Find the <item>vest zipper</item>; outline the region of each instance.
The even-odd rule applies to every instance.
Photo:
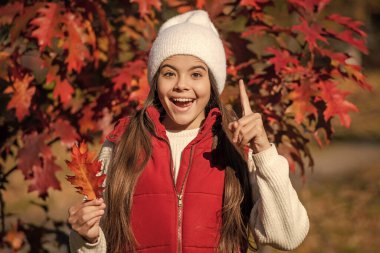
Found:
[[[182,228],[183,208],[183,196],[185,188],[187,181],[188,176],[191,168],[193,152],[193,147],[195,146],[192,146],[190,150],[190,156],[188,169],[187,169],[185,177],[181,187],[181,191],[180,194],[177,195],[178,199],[178,253],[181,253],[182,251]]]
[[[164,138],[160,138],[166,142],[169,148],[170,152],[170,173],[171,173],[174,190],[178,200],[177,204],[178,210],[177,221],[178,225],[177,230],[177,252],[180,253],[182,252],[182,225],[183,205],[183,195],[185,187],[192,163],[193,151],[194,146],[191,146],[190,153],[190,157],[189,164],[184,180],[182,184],[180,193],[177,192],[176,185],[174,178],[173,171],[173,165],[172,152],[169,141]]]

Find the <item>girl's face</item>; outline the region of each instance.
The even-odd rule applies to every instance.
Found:
[[[179,130],[192,129],[200,127],[202,122],[205,118],[205,108],[209,101],[211,92],[211,86],[209,78],[207,65],[197,57],[188,55],[174,55],[163,61],[159,70],[159,74],[157,86],[157,90],[159,99],[166,112],[163,122],[164,126],[170,130]]]

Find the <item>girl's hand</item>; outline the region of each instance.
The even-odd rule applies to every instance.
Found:
[[[86,202],[83,202],[79,204],[69,207],[69,214],[68,221],[74,231],[75,231],[80,235],[87,241],[90,243],[95,243],[99,236],[99,225],[100,219],[104,213],[104,210],[106,206],[103,199],[97,199]]]
[[[265,130],[263,124],[262,118],[260,114],[252,112],[249,101],[248,95],[247,95],[244,83],[242,79],[239,80],[240,99],[243,113],[243,117],[233,122],[230,122],[228,126],[229,130],[233,133],[233,142],[242,145],[250,145],[250,147],[254,153],[258,153],[269,148],[270,144]]]

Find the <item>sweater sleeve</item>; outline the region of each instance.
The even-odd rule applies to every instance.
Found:
[[[289,176],[289,166],[286,159],[278,154],[275,145],[271,144],[270,148],[257,154],[252,154],[252,150],[249,150],[249,158],[248,162],[250,181],[252,188],[252,192],[254,203],[250,217],[250,226],[258,245],[266,244],[281,250],[292,250],[298,247],[306,237],[309,229],[309,221],[306,210],[300,201],[295,190],[292,185]]]
[[[103,232],[100,226],[99,237],[96,243],[89,243],[82,238],[78,233],[72,230],[69,237],[70,248],[70,252],[75,253],[107,253],[106,240]],[[98,158],[102,163],[101,171],[100,174],[106,174],[109,164],[111,158],[112,150],[114,144],[110,141],[106,140],[102,146],[101,150],[99,154]],[[105,186],[105,181],[104,184]]]

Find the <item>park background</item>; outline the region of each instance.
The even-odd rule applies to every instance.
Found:
[[[378,106],[380,99],[379,85],[380,75],[380,3],[376,1],[353,1],[333,0],[324,8],[324,12],[341,14],[363,22],[363,30],[368,34],[367,38],[361,37],[368,49],[368,55],[352,45],[332,40],[327,47],[334,47],[337,51],[350,53],[350,60],[361,68],[371,86],[371,91],[358,84],[357,79],[342,80],[340,84],[341,89],[352,93],[345,98],[358,107],[358,112],[350,111],[351,123],[347,129],[337,115],[332,115],[331,124],[320,128],[326,130],[334,129],[334,134],[327,139],[319,132],[323,148],[311,136],[301,132],[297,134],[312,140],[309,144],[299,142],[300,146],[309,148],[315,163],[312,169],[308,165],[308,156],[303,155],[301,164],[297,163],[295,170],[291,174],[292,182],[308,212],[311,224],[309,234],[301,246],[292,252],[306,253],[319,252],[340,252],[344,253],[377,252],[380,247],[380,183],[380,110]],[[132,95],[143,82],[144,66],[138,59],[145,59],[143,53],[150,46],[145,41],[152,36],[163,20],[179,12],[193,8],[201,8],[210,11],[230,5],[245,14],[248,20],[253,13],[277,14],[270,9],[273,1],[255,1],[214,1],[153,1],[143,8],[145,1],[96,1],[105,11],[106,15],[115,15],[115,11],[127,10],[127,20],[118,27],[112,25],[98,34],[94,28],[98,41],[97,61],[104,74],[108,66],[105,62],[110,61],[107,48],[106,37],[117,30],[118,50],[123,52],[114,63],[119,69],[95,80],[88,76],[96,67],[85,67],[94,61],[88,55],[82,66],[74,65],[64,68],[66,55],[61,50],[62,58],[53,60],[60,69],[51,71],[61,78],[49,80],[57,86],[67,77],[75,91],[68,99],[62,94],[54,96],[54,89],[44,86],[45,94],[30,103],[45,105],[51,103],[55,106],[49,113],[56,111],[65,111],[65,103],[77,102],[75,93],[109,85],[108,95],[123,106],[118,107],[105,104],[94,106],[99,112],[108,107],[108,113],[93,116],[86,124],[91,121],[104,123],[83,130],[81,123],[74,125],[77,139],[84,138],[94,152],[98,151],[105,134],[109,132],[118,117],[139,107],[147,90],[141,89],[141,93]],[[82,196],[76,193],[74,187],[65,180],[66,175],[71,174],[65,162],[72,159],[69,151],[73,141],[67,139],[62,146],[62,136],[48,142],[55,157],[55,163],[63,169],[55,173],[61,190],[54,190],[54,184],[41,191],[30,190],[30,179],[17,166],[19,162],[18,152],[23,146],[22,136],[32,133],[28,129],[41,133],[44,126],[36,120],[36,109],[31,106],[30,113],[19,117],[14,108],[7,108],[13,93],[5,92],[6,88],[12,84],[12,78],[6,78],[9,73],[0,72],[1,84],[1,109],[2,149],[1,174],[2,180],[9,170],[16,169],[1,184],[2,208],[5,222],[1,232],[0,252],[23,252],[68,252],[67,243],[69,230],[66,223],[68,207],[82,200]],[[22,74],[31,73],[37,77],[34,85],[47,82],[45,78],[38,79],[38,75],[48,75],[24,66],[38,64],[33,62],[42,59],[49,61],[48,57],[35,58],[32,54],[22,60],[31,62],[17,66],[4,65],[9,61],[6,46],[10,44],[4,39],[17,18],[16,11],[12,17],[0,16],[0,61],[1,71],[8,68],[16,80],[17,75],[12,72],[17,67],[22,70]],[[238,70],[229,69],[230,83],[246,74],[234,60],[228,62]],[[274,5],[296,4],[302,10],[302,3],[318,6],[322,1],[279,1]],[[313,123],[313,110],[300,121],[307,129],[319,130]],[[237,92],[231,84],[224,95],[226,101],[233,103]],[[22,43],[37,43],[41,38],[25,33],[18,35],[26,38]],[[58,45],[45,44],[40,54],[53,52]],[[223,27],[228,20],[217,24],[218,30],[231,31],[234,27]],[[280,18],[291,19],[284,22],[298,23],[293,14]],[[283,79],[285,74],[269,70],[273,76]],[[129,99],[127,102],[111,94],[120,93]],[[129,76],[125,73],[132,70],[139,72],[139,76]],[[261,252],[280,252],[266,246]],[[67,2],[59,8],[76,9],[71,5]],[[43,126],[37,128],[29,127],[34,122]],[[289,122],[296,119],[286,111]],[[9,145],[10,132],[16,139]],[[130,89],[127,94],[120,92],[120,88]],[[314,104],[318,112],[326,109]],[[293,38],[303,41],[298,32]],[[90,81],[98,85],[82,85]],[[235,31],[238,37],[245,31]],[[281,47],[292,52],[293,47]],[[122,62],[136,63],[132,67]],[[10,151],[4,156],[6,146]],[[30,6],[39,2],[29,1]],[[5,7],[7,3],[2,3],[0,9]],[[38,26],[36,21],[31,31]],[[141,54],[134,54],[136,48]],[[263,57],[263,62],[271,59]],[[152,4],[161,2],[162,6]],[[233,42],[232,34],[228,39]],[[305,41],[306,50],[310,49]],[[248,71],[257,70],[256,66]],[[249,76],[254,80],[258,76]],[[119,84],[119,89],[112,88]],[[74,117],[69,122],[79,119]],[[270,40],[263,43],[271,44]],[[304,174],[301,168],[304,164]]]

